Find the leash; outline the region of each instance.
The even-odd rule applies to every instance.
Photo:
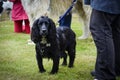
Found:
[[[58,21],[59,24],[61,20],[70,12],[75,4],[76,4],[77,0],[73,0],[71,5],[67,10],[60,18]]]

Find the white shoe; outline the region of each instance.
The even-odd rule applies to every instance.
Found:
[[[28,45],[34,45],[34,42],[30,40],[28,40]]]

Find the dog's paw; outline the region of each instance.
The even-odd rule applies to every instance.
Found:
[[[45,68],[44,70],[40,70],[39,72],[42,73],[46,72]]]
[[[71,68],[75,67],[72,65],[67,66],[70,68]]]
[[[51,75],[56,74],[58,73],[56,72],[50,72]]]
[[[55,74],[59,71],[51,71],[50,74]]]
[[[67,63],[62,63],[62,66],[67,66]]]

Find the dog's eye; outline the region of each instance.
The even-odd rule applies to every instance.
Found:
[[[49,22],[45,22],[45,24],[49,24]]]
[[[37,25],[42,25],[44,23],[41,22]]]

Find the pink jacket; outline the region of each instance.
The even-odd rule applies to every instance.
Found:
[[[12,20],[19,20],[28,19],[28,17],[22,5],[21,0],[10,0],[8,1],[13,2],[12,16]]]

